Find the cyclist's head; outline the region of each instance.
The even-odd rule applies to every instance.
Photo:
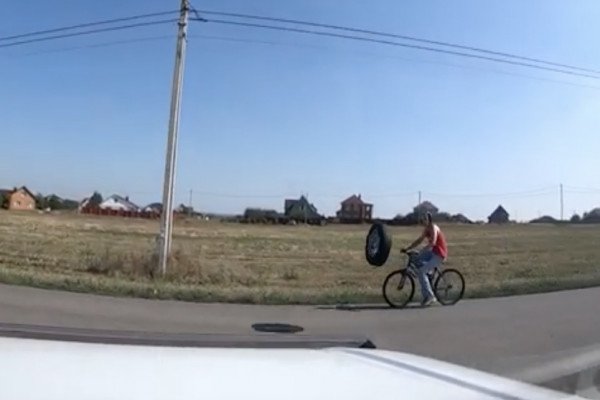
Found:
[[[432,216],[433,215],[429,212],[425,212],[427,213],[421,214],[420,218],[420,222],[424,227],[433,223]]]

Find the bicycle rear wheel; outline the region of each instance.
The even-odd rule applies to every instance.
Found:
[[[415,286],[414,279],[404,270],[397,270],[389,274],[386,278],[383,284],[383,295],[386,302],[393,308],[402,308],[412,300],[414,294]]]
[[[434,290],[436,297],[441,304],[446,305],[454,305],[463,297],[465,289],[465,281],[461,273],[455,269],[445,269],[437,278],[434,286]]]

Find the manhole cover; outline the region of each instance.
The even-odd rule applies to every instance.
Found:
[[[279,333],[293,333],[302,332],[304,329],[300,326],[282,323],[256,323],[252,324],[252,328],[256,331],[260,332]]]

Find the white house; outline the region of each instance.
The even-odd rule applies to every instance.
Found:
[[[142,209],[143,212],[160,214],[162,211],[162,204],[160,203],[153,203],[149,204]]]
[[[99,206],[101,209],[105,209],[119,211],[123,211],[134,212],[139,210],[139,207],[130,201],[128,197],[122,197],[118,195],[112,195],[104,200]]]

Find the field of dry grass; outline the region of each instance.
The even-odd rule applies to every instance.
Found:
[[[166,277],[151,278],[153,245],[159,222],[113,217],[95,217],[0,211],[0,282],[119,295],[199,301],[223,301],[261,303],[308,303],[381,302],[381,284],[386,274],[404,261],[398,249],[419,234],[418,228],[402,227],[392,228],[394,244],[393,254],[385,267],[371,268],[364,259],[364,238],[369,226],[268,226],[182,220],[176,220],[172,266]],[[561,225],[463,226],[444,226],[450,249],[449,265],[462,270],[467,282],[466,296],[479,297],[554,290],[600,284],[600,225]]]

